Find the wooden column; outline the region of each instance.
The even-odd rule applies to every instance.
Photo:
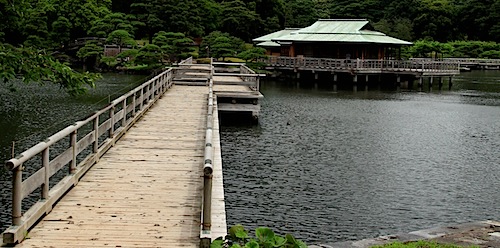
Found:
[[[421,92],[423,91],[423,77],[419,77],[418,80],[419,80],[418,85],[418,91]]]
[[[368,85],[369,81],[369,75],[366,75],[365,78],[365,91],[368,91],[369,87]]]
[[[396,84],[397,92],[401,92],[401,76],[399,75],[397,75],[397,79]]]
[[[357,91],[357,82],[358,80],[357,75],[354,75],[353,78],[353,92],[356,93]]]
[[[442,79],[442,77],[439,77],[438,80],[438,86],[440,92],[442,89],[443,84]]]
[[[449,77],[449,90],[451,91],[453,85],[452,81],[452,77]]]
[[[336,92],[337,92],[337,84],[338,76],[339,75],[335,74],[332,76],[334,77],[333,82],[333,91]]]
[[[433,79],[432,75],[429,80],[429,92],[432,92]]]

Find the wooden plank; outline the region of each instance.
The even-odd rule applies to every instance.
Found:
[[[22,183],[22,196],[21,198],[23,199],[39,187],[44,183],[45,175],[45,167],[44,169],[43,167],[29,177],[24,181]]]
[[[93,131],[89,133],[77,142],[77,154],[80,154],[80,152],[86,149],[89,145],[93,144],[94,140],[94,131]]]
[[[100,137],[102,135],[111,128],[111,121],[113,120],[109,119],[107,120],[101,124],[100,125],[98,128],[98,137]]]
[[[73,152],[72,148],[70,148],[65,151],[52,160],[49,164],[49,176],[51,176],[58,172],[61,168],[68,164],[73,158]]]

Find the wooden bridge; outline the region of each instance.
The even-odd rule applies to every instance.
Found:
[[[17,244],[21,247],[206,247],[212,239],[226,235],[226,229],[221,156],[218,123],[218,106],[213,77],[216,64],[196,65],[189,59],[181,63],[178,68],[169,69],[112,102],[86,119],[64,129],[6,162],[6,167],[13,172],[12,213],[12,224],[3,234],[4,245]],[[229,75],[219,73],[218,77],[230,77],[233,86],[245,86],[238,89],[238,94],[259,95],[258,88],[247,87],[252,81],[255,86],[258,75],[242,64],[232,65],[234,71]],[[205,83],[197,86],[184,85],[178,79],[193,69],[205,75]],[[26,206],[26,198],[40,198],[31,206]]]

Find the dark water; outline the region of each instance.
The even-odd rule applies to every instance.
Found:
[[[13,88],[5,84],[0,86],[0,161],[11,159],[12,143],[15,142],[15,154],[20,153],[76,121],[84,119],[94,111],[100,109],[112,100],[120,96],[144,81],[144,76],[136,76],[113,74],[103,74],[103,79],[96,83],[98,87],[90,90],[88,94],[80,97],[71,97],[57,86],[51,85],[24,84],[20,82],[14,82]],[[11,173],[4,170],[3,166],[0,166],[0,233],[10,224],[11,200]]]
[[[261,89],[264,95],[259,126],[223,126],[221,130],[224,176],[228,225],[243,224],[253,229],[258,226],[268,226],[281,233],[291,233],[311,244],[362,239],[449,224],[500,218],[500,92],[500,71],[476,71],[463,74],[454,79],[454,90],[440,93],[436,89],[431,93],[405,92],[401,93],[373,91],[367,92],[333,92],[328,89],[297,88],[295,83],[265,81]]]

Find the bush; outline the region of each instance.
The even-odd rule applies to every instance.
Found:
[[[241,225],[235,225],[229,229],[229,233],[224,239],[221,237],[213,241],[210,247],[213,248],[221,248],[225,247],[238,248],[242,247],[249,248],[271,248],[275,247],[278,248],[307,248],[304,242],[301,241],[294,238],[292,235],[288,234],[283,237],[275,234],[271,229],[264,227],[260,227],[255,230],[255,237],[249,236],[248,231]]]

